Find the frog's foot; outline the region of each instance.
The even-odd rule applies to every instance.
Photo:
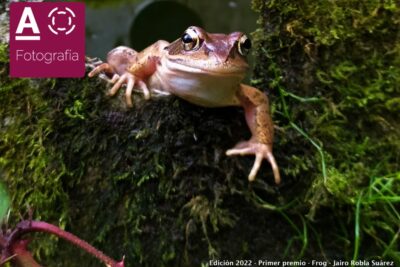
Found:
[[[146,84],[142,80],[138,79],[133,75],[129,73],[124,73],[123,75],[119,76],[115,74],[113,77],[110,81],[111,83],[115,83],[111,89],[108,93],[109,96],[114,96],[122,86],[122,85],[126,83],[126,87],[125,96],[128,107],[132,107],[133,106],[132,97],[132,92],[134,88],[135,85],[142,91],[146,100],[150,99],[150,92]]]
[[[274,175],[275,183],[278,184],[280,183],[280,175],[279,171],[278,166],[273,155],[271,146],[267,144],[259,143],[255,141],[250,140],[248,141],[240,142],[233,148],[226,151],[226,156],[241,155],[255,155],[255,160],[252,168],[248,177],[249,181],[254,181],[256,177],[257,173],[260,168],[263,159],[267,159],[271,165]]]

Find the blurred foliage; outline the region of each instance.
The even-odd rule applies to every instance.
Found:
[[[104,0],[100,1],[96,0],[79,0],[80,2],[84,2],[85,4],[86,5],[92,8],[98,8],[107,7],[118,6],[124,4],[131,3],[135,3],[142,2],[142,0]],[[72,2],[75,0],[67,0]]]
[[[277,132],[275,152],[288,181],[292,182],[293,191],[300,194],[299,203],[293,210],[308,210],[307,219],[318,222],[324,207],[333,210],[332,219],[338,222],[337,239],[344,239],[343,251],[347,258],[391,258],[400,264],[399,243],[400,218],[398,206],[400,191],[400,121],[399,117],[400,73],[400,6],[397,1],[291,1],[253,0],[253,7],[261,13],[260,28],[253,34],[257,42],[256,53],[259,59],[253,83],[257,86],[269,89],[272,99],[275,121],[279,128]],[[317,230],[316,237],[321,239],[325,231]],[[371,237],[375,242],[370,245]],[[324,227],[318,224],[313,227]]]

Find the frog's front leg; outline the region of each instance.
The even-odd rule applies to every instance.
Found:
[[[239,100],[245,111],[246,120],[253,136],[247,141],[238,143],[234,148],[230,149],[225,153],[229,156],[234,155],[255,155],[255,161],[248,177],[249,181],[253,181],[254,180],[261,165],[263,159],[267,159],[271,165],[273,172],[276,184],[280,184],[280,175],[278,167],[272,152],[274,130],[274,126],[269,111],[269,102],[267,96],[256,88],[247,85],[241,84],[238,93]]]

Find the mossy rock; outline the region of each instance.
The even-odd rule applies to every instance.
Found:
[[[266,162],[255,184],[248,184],[247,175],[254,160],[250,157],[227,157],[224,151],[250,135],[245,122],[243,111],[238,108],[209,109],[198,107],[172,96],[156,98],[149,101],[142,100],[140,95],[135,95],[136,105],[131,109],[126,108],[122,90],[119,96],[111,98],[106,96],[107,84],[99,79],[11,79],[7,78],[8,64],[3,62],[1,66],[1,114],[4,137],[0,143],[2,176],[10,192],[14,216],[25,210],[27,204],[34,209],[34,218],[57,224],[81,237],[116,258],[126,256],[127,266],[177,266],[198,266],[209,259],[223,255],[233,258],[238,254],[249,255],[261,244],[249,242],[257,237],[259,224],[252,224],[264,217],[266,222],[268,215],[259,211],[252,202],[252,195],[256,189],[261,195],[274,196],[279,193],[275,188],[270,167]],[[51,239],[39,239],[34,245],[38,254],[48,266],[93,266],[95,261],[83,255],[75,258],[76,248],[68,249],[65,243],[56,244]],[[248,225],[249,229],[239,234],[232,234],[243,230],[241,225]],[[273,250],[275,246],[267,239],[260,242],[267,242]],[[2,45],[2,53],[6,54],[7,47]]]
[[[260,28],[253,34],[259,44],[256,50],[259,61],[256,68],[254,81],[259,87],[269,88],[274,106],[274,119],[281,130],[277,132],[276,156],[280,162],[287,181],[291,180],[299,195],[300,204],[296,207],[308,210],[307,218],[313,221],[319,221],[321,216],[326,216],[324,206],[332,210],[331,219],[337,222],[339,226],[331,229],[337,233],[335,240],[341,239],[345,259],[389,258],[400,264],[398,229],[400,222],[399,211],[395,206],[399,200],[400,178],[399,158],[400,154],[400,125],[398,100],[400,93],[400,4],[395,1],[284,1],[253,0],[253,7],[261,13]],[[318,239],[327,236],[322,229],[314,233]]]
[[[367,3],[356,1],[271,1],[254,0],[253,7],[260,12],[260,29],[254,33],[258,62],[252,83],[270,94],[273,116],[277,126],[274,151],[283,175],[283,185],[275,187],[269,164],[265,163],[253,185],[246,180],[253,161],[251,157],[226,157],[224,151],[250,135],[240,108],[206,109],[189,104],[173,96],[144,102],[138,94],[135,108],[127,109],[124,105],[123,94],[112,98],[106,97],[106,84],[98,79],[8,79],[8,46],[0,46],[0,126],[3,135],[0,144],[0,174],[10,194],[12,205],[11,223],[15,222],[28,204],[35,209],[34,218],[54,223],[79,236],[117,259],[126,254],[127,266],[200,266],[210,259],[283,259],[287,260],[381,258],[400,262],[397,231],[400,224],[399,211],[396,205],[400,191],[399,155],[400,147],[399,119],[400,49],[398,44],[400,7],[392,1],[371,1]],[[48,238],[38,238],[31,246],[46,266],[95,266],[97,262],[65,244]]]

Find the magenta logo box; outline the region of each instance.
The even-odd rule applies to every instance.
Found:
[[[10,77],[30,77],[34,78],[61,77],[83,77],[85,72],[85,8],[84,3],[70,2],[46,2],[37,3],[20,2],[10,4]]]

